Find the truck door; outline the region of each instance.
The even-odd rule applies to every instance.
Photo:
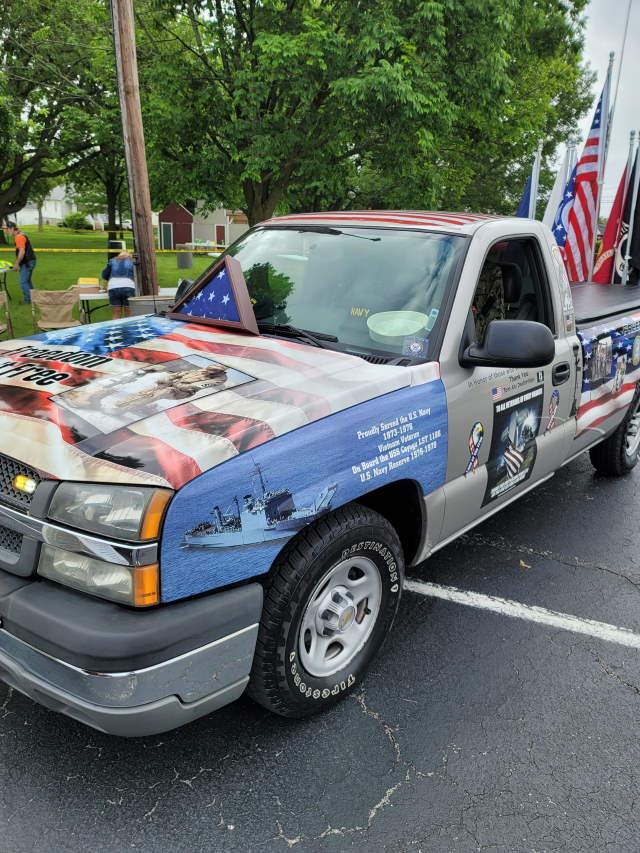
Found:
[[[445,515],[440,538],[442,542],[496,510],[551,474],[562,464],[575,429],[572,409],[575,402],[576,357],[573,350],[573,339],[567,337],[559,293],[552,269],[546,266],[541,245],[535,236],[514,236],[489,243],[474,266],[471,250],[465,268],[482,269],[478,280],[462,277],[454,305],[441,358],[441,367],[447,393],[449,416],[448,464],[445,491]],[[502,319],[531,320],[547,324],[555,336],[555,357],[553,363],[545,367],[518,368],[462,367],[459,361],[462,350],[475,340],[481,342],[489,322]]]

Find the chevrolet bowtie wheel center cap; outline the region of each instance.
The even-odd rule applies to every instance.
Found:
[[[354,621],[356,616],[356,609],[352,595],[345,587],[337,586],[329,591],[324,602],[318,607],[317,616],[317,629],[319,634],[326,637],[347,631]]]

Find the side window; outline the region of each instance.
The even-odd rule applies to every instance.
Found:
[[[503,273],[500,265],[491,258],[486,259],[481,272],[472,303],[472,314],[475,333],[475,340],[478,344],[483,342],[488,324],[493,320],[505,319],[505,299]]]
[[[551,331],[555,331],[550,305],[548,285],[540,251],[536,240],[532,238],[519,238],[500,242],[491,247],[481,271],[471,307],[473,330],[477,344],[483,342],[487,326],[492,320],[509,319],[537,321],[548,325]]]

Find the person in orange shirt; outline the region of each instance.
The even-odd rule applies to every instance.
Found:
[[[30,291],[33,287],[32,278],[32,273],[36,263],[36,257],[29,238],[20,230],[14,222],[9,222],[5,230],[14,237],[16,252],[16,260],[12,268],[13,271],[19,271],[20,286],[22,290],[25,304],[31,304]]]

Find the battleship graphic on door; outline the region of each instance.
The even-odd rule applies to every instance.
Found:
[[[217,505],[212,508],[209,519],[200,522],[193,528],[185,532],[183,547],[219,548],[240,547],[265,542],[286,539],[330,509],[337,487],[337,483],[331,483],[319,492],[311,506],[296,508],[295,497],[289,489],[268,489],[261,466],[254,462],[254,473],[251,492],[241,497],[235,496],[230,506],[224,509]]]

